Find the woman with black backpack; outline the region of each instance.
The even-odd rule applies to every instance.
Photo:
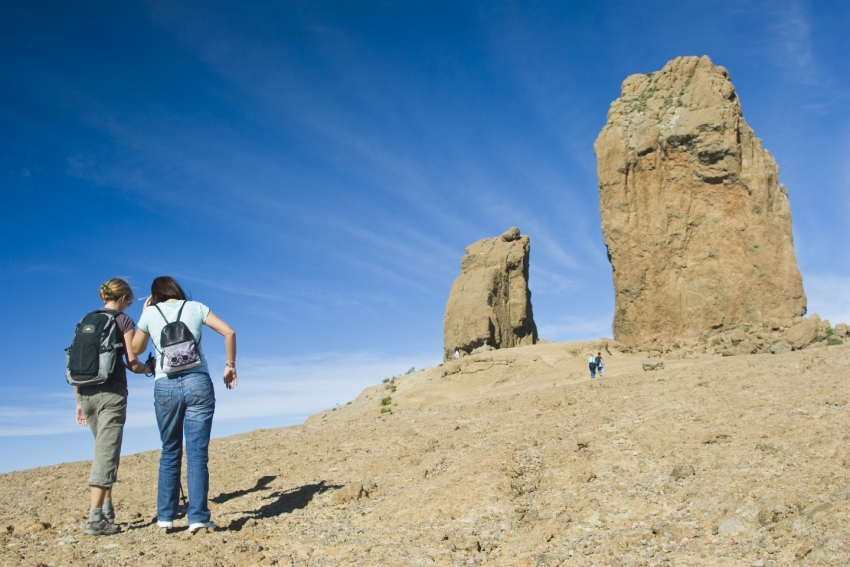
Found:
[[[94,453],[89,479],[90,493],[90,508],[89,519],[84,530],[84,535],[110,535],[120,531],[120,527],[115,524],[115,513],[112,501],[112,487],[117,477],[124,426],[126,419],[128,389],[125,367],[136,373],[152,372],[152,361],[149,366],[140,362],[130,347],[134,338],[134,321],[123,312],[132,304],[134,297],[131,287],[124,279],[114,278],[101,285],[99,295],[104,304],[103,308],[85,316],[78,326],[77,334],[93,333],[97,330],[114,337],[114,355],[98,380],[94,375],[87,385],[74,385],[76,401],[76,421],[82,426],[89,426],[95,440]],[[70,346],[68,372],[69,382],[78,383],[75,366],[86,365],[83,360],[87,354],[84,349],[74,349],[79,342],[75,338],[75,343]],[[98,360],[89,363],[96,376]],[[126,365],[121,359],[123,354],[126,358]]]
[[[133,341],[133,349],[138,355],[147,349],[148,341],[151,337],[158,356],[155,372],[155,410],[162,443],[158,482],[157,517],[159,527],[171,529],[178,510],[180,490],[180,474],[184,437],[188,464],[187,477],[189,501],[188,513],[189,531],[215,527],[207,503],[209,487],[208,452],[215,402],[214,390],[206,360],[201,349],[201,332],[205,324],[225,338],[226,364],[223,377],[226,388],[231,389],[237,385],[235,364],[236,352],[236,336],[232,328],[219,318],[204,304],[189,300],[177,281],[164,275],[155,279],[151,286],[151,295],[145,302],[138,329]]]

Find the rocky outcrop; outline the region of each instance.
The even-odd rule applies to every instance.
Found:
[[[789,320],[806,312],[806,299],[793,248],[790,209],[785,187],[778,184],[778,167],[742,116],[740,103],[725,68],[713,65],[708,57],[680,57],[668,63],[660,72],[629,76],[622,85],[622,96],[612,103],[606,124],[595,143],[603,234],[612,268],[616,299],[613,327],[615,339],[633,346],[643,344],[670,345],[675,339],[696,337],[707,331],[746,321]]]
[[[465,356],[476,351],[505,348],[537,343],[537,331],[533,318],[530,292],[528,286],[530,242],[528,236],[521,236],[518,228],[511,228],[499,237],[481,240],[467,247],[466,253],[461,262],[461,275],[454,281],[446,307],[444,322],[444,360],[454,359],[456,351],[459,356]]]

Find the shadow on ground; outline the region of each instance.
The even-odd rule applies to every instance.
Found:
[[[244,512],[246,516],[233,521],[228,525],[228,530],[240,531],[247,521],[251,519],[262,519],[282,515],[306,507],[315,496],[330,490],[342,488],[342,485],[334,485],[326,484],[324,480],[318,483],[310,484],[282,492],[274,492],[268,496],[268,503],[255,510]]]
[[[236,498],[255,492],[262,490],[266,490],[267,485],[277,478],[276,476],[263,476],[257,480],[255,486],[249,489],[239,490],[227,493],[222,493],[215,497],[210,499],[210,501],[219,504],[226,502],[232,499]]]

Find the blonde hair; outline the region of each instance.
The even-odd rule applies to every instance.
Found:
[[[106,303],[113,300],[117,300],[125,296],[129,299],[133,299],[134,295],[130,286],[125,280],[118,278],[112,278],[100,286],[99,295],[102,301]]]

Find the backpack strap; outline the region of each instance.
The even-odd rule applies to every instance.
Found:
[[[179,322],[181,317],[182,311],[186,304],[186,300],[185,299],[179,310],[177,315],[176,322]]]
[[[186,300],[184,300],[183,303],[178,311],[177,317],[175,321],[175,322],[180,321],[180,316],[181,318],[182,311],[186,304]],[[158,305],[154,305],[154,306],[163,318],[167,325],[169,322],[163,313],[159,308]]]
[[[154,305],[154,306],[160,314],[164,320],[166,324],[169,324],[169,322],[165,316],[159,308],[158,305]]]

